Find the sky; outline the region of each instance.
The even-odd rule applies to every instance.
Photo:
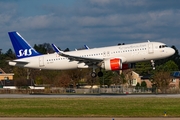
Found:
[[[90,48],[95,48],[99,47],[116,45],[119,43],[123,43],[127,44],[131,43],[146,42],[147,40],[154,41],[162,42],[170,46],[174,45],[180,52],[180,0],[0,0],[0,47],[3,53],[7,52],[8,49],[13,49],[12,45],[8,36],[8,32],[13,31],[18,31],[31,45],[47,43],[54,44],[62,49],[68,48],[72,50],[83,47],[86,43]]]

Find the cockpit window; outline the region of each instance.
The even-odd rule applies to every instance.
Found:
[[[160,45],[159,48],[169,47],[167,45]]]

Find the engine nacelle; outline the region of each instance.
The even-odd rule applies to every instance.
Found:
[[[101,67],[105,69],[106,70],[112,70],[113,71],[122,69],[122,60],[118,58],[113,58],[115,59],[108,59],[104,60],[104,61]]]
[[[129,69],[130,67],[130,65],[126,63],[122,63],[122,59],[118,58],[114,58],[112,59],[108,59],[104,60],[102,65],[100,66],[106,70],[113,70],[111,71],[122,70]]]

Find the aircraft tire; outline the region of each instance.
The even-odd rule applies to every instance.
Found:
[[[103,76],[103,72],[101,71],[99,72],[98,73],[98,77],[102,77]]]
[[[94,72],[92,72],[91,75],[92,78],[94,78],[98,75]]]

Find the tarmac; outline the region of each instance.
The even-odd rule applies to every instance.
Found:
[[[91,98],[118,98],[131,97],[135,98],[134,97],[138,98],[139,97],[145,98],[152,97],[163,98],[161,97],[166,98],[180,98],[180,94],[0,94],[0,98],[88,98],[86,97]]]
[[[18,118],[20,117],[12,118],[8,118],[4,117],[6,118],[0,118],[0,120],[180,120],[180,118],[170,118],[166,117],[156,118],[132,118],[134,117],[130,118],[93,118],[95,117],[91,118],[84,118],[86,117],[82,118],[55,118],[51,117],[41,118],[34,118],[36,117],[30,118],[27,117],[23,118]]]

